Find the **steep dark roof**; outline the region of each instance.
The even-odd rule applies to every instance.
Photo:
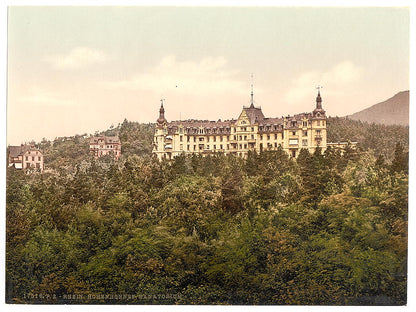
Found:
[[[283,118],[264,118],[258,122],[260,126],[261,125],[278,125],[283,124]]]
[[[90,138],[90,144],[98,144],[98,142],[101,138],[102,139],[104,140],[104,144],[115,144],[113,143],[119,144],[120,142],[120,140],[118,136],[97,136],[99,137],[94,137]]]
[[[218,121],[200,120],[194,120],[190,119],[192,120],[178,121],[173,121],[168,123],[168,127],[171,126],[179,126],[181,125],[186,128],[187,127],[202,127],[206,128],[223,127],[230,127],[232,122],[235,122],[235,120],[227,120],[223,121],[219,120]]]
[[[22,147],[20,146],[10,146],[8,147],[9,155],[12,157],[17,157],[21,154],[22,150]]]
[[[249,107],[245,107],[244,106],[243,111],[245,111],[249,119],[250,123],[251,124],[255,124],[253,123],[259,122],[264,119],[264,115],[262,112],[261,108],[251,106]]]
[[[9,146],[8,149],[9,155],[12,157],[18,157],[19,155],[23,155],[25,152],[30,151],[41,151],[37,148],[29,145],[21,145],[19,146]]]

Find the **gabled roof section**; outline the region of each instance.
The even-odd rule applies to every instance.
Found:
[[[22,152],[22,147],[20,146],[10,146],[8,147],[9,155],[12,157],[18,157]]]
[[[8,150],[10,157],[17,157],[20,155],[22,155],[28,151],[40,151],[39,149],[33,146],[27,145],[21,145],[19,146],[10,146],[9,145]]]
[[[250,124],[254,124],[258,122],[259,122],[265,118],[260,107],[255,107],[252,105],[249,107],[243,107],[243,110],[246,114],[249,120]]]
[[[103,141],[104,144],[120,144],[120,140],[118,136],[97,136],[99,137],[94,137],[90,138],[90,144],[97,144],[100,142],[98,141]]]

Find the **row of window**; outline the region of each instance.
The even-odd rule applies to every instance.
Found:
[[[118,147],[118,145],[109,145],[103,146],[105,145],[91,145],[90,148],[101,148],[101,149],[105,148],[110,149],[108,148],[114,149],[112,148],[117,149]]]
[[[203,128],[195,129],[197,128],[185,129],[180,126],[179,131],[180,134],[184,133],[191,134],[213,134],[220,133],[218,134],[226,133],[230,133],[231,129],[227,127],[225,128]],[[270,125],[266,126],[258,126],[259,131],[274,131],[283,130],[283,125]],[[248,131],[254,132],[256,128],[252,127],[240,126],[239,131],[247,132]],[[297,127],[298,123],[297,121],[291,121],[290,126],[293,127]],[[307,127],[309,123],[308,121],[302,121],[302,127]],[[232,130],[233,133],[237,132],[237,127],[233,127]],[[317,126],[321,126],[321,122],[319,119],[316,124]],[[322,121],[322,126],[325,126],[325,120]]]
[[[247,135],[234,135],[233,138],[235,140],[240,140],[240,141],[249,139],[254,140],[255,140],[255,135],[253,134],[249,136]],[[308,136],[308,132],[309,131],[305,130],[301,132],[303,136]],[[266,135],[265,135],[264,139],[270,140],[272,135],[268,134]],[[291,135],[293,136],[297,136],[298,132],[296,131],[291,131]],[[316,131],[316,135],[321,135],[321,130],[314,130]],[[213,142],[217,142],[217,138],[218,137],[214,136],[212,138]],[[274,139],[276,140],[278,139],[278,135],[276,132],[274,135]],[[187,135],[187,142],[191,142],[191,137]],[[219,141],[223,143],[223,137],[219,135]],[[206,142],[210,142],[210,138],[208,135],[206,138]],[[263,136],[262,134],[258,136],[260,140],[263,140]],[[204,137],[199,137],[200,142],[204,141]],[[183,142],[183,136],[180,136],[180,142]],[[282,132],[281,140],[282,139],[284,139],[284,132]],[[196,142],[196,138],[195,135],[193,138],[193,142]],[[228,142],[229,140],[229,136],[227,136],[226,138]]]
[[[26,163],[26,168],[33,168],[33,166],[34,168],[33,163]],[[39,169],[41,168],[41,164],[39,163],[35,163],[35,166],[38,170]]]
[[[31,160],[34,161],[35,161],[35,156],[25,156],[25,161],[29,161],[29,157],[31,157]],[[41,158],[43,157],[39,156],[37,157],[39,162],[40,160],[41,162]]]
[[[254,144],[240,143],[241,144],[233,143],[231,145],[231,149],[237,149],[237,148],[241,149],[254,148]],[[197,145],[187,145],[187,151],[196,151],[197,149]],[[203,149],[210,150],[211,149],[210,145],[203,146],[205,145],[203,144],[198,145],[200,151],[201,150],[205,150]],[[267,148],[271,148],[275,147],[275,148],[284,143],[279,144],[276,142],[274,142],[274,145],[270,143],[267,143]],[[292,139],[289,141],[289,145],[294,146],[294,145],[298,145],[298,140],[296,139]],[[308,146],[308,142],[307,138],[302,140],[302,144],[303,148]],[[225,145],[221,144],[218,147],[219,150],[223,150]],[[212,147],[213,150],[217,150],[217,146],[215,143]],[[226,150],[230,150],[230,144],[226,144]],[[180,144],[180,149],[182,152],[183,148],[183,144]],[[260,148],[263,148],[263,144],[261,142],[260,144]]]

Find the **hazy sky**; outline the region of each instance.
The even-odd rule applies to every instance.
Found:
[[[350,114],[387,99],[400,91],[409,89],[409,10],[405,8],[331,8],[233,7],[8,7],[8,63],[7,144],[18,144],[31,140],[96,132],[123,121],[156,122],[161,98],[165,99],[166,119],[173,120],[193,118],[210,120],[237,118],[243,105],[249,105],[251,78],[253,72],[255,106],[261,106],[266,117],[274,117],[314,110],[317,85],[322,85],[323,108],[332,116]]]

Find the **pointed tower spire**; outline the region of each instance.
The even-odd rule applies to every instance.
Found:
[[[321,86],[319,86],[315,88],[318,89],[318,94],[316,100],[316,109],[322,109],[322,99],[320,93],[320,89],[324,87]]]
[[[254,108],[254,99],[253,84],[253,74],[251,74],[251,81],[252,79],[251,88],[251,101],[250,108]]]
[[[322,107],[322,99],[320,93],[320,89],[324,88],[321,86],[319,86],[315,88],[318,89],[318,94],[316,98],[316,107],[313,112],[313,116],[315,116],[321,118],[325,116],[325,111]]]
[[[159,118],[157,120],[158,124],[162,124],[168,121],[165,119],[164,112],[165,112],[163,104],[164,104],[164,99],[159,100],[161,101],[161,106],[159,112]]]

